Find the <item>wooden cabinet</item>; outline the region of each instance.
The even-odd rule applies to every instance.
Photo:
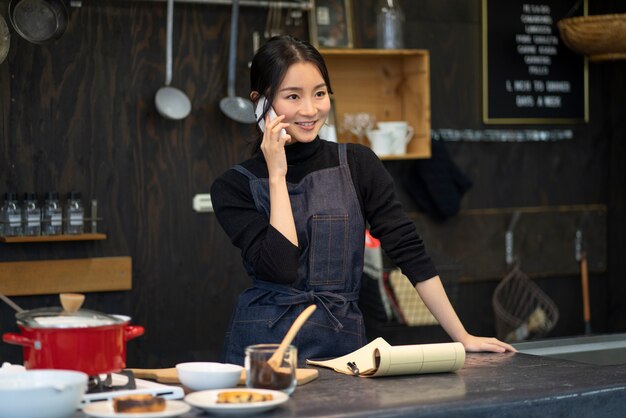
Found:
[[[408,159],[427,158],[431,157],[430,128],[430,97],[429,52],[425,50],[335,49],[320,49],[329,70],[333,93],[334,108],[339,142],[357,142],[357,136],[341,131],[343,114],[364,112],[373,115],[377,121],[407,121],[414,128],[415,134],[408,144],[406,155],[383,156],[382,159]],[[368,145],[367,138],[363,138],[363,144]]]

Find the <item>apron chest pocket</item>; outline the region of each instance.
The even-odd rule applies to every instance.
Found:
[[[331,285],[339,285],[340,288],[344,286],[347,257],[348,223],[348,215],[314,215],[312,219],[312,226],[309,265],[310,271],[309,284],[318,286]]]

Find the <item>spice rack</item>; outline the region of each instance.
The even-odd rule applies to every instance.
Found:
[[[341,129],[344,114],[364,112],[373,115],[377,121],[407,121],[414,129],[414,136],[408,144],[406,154],[380,157],[384,160],[429,158],[431,154],[431,125],[429,51],[418,49],[320,49],[325,60],[332,82],[336,126]],[[356,136],[338,130],[338,142],[358,142]],[[364,145],[370,144],[365,137]]]

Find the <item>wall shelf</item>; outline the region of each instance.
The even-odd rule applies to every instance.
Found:
[[[321,49],[332,81],[335,118],[335,123],[339,131],[339,142],[359,142],[354,135],[342,133],[344,114],[365,112],[374,116],[377,121],[407,121],[414,129],[414,136],[408,144],[406,154],[401,155],[385,156],[381,158],[386,160],[427,158],[431,157],[430,116],[430,76],[429,51],[421,49]]]
[[[102,292],[126,290],[132,290],[132,261],[130,256],[113,257],[32,261],[0,262],[0,292],[8,296],[17,296],[51,294],[56,294],[66,292]]]
[[[104,240],[107,238],[107,234],[97,233],[85,233],[87,234],[68,235],[34,236],[24,236],[4,237],[0,237],[0,242],[5,243],[18,243],[41,242],[52,242],[75,241],[83,241]]]

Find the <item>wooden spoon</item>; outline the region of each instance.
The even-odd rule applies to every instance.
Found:
[[[83,294],[73,293],[61,293],[60,296],[60,300],[64,310],[63,313],[66,314],[72,314],[79,310],[85,300],[85,296]]]
[[[279,368],[287,348],[291,343],[302,326],[313,312],[316,310],[316,305],[310,305],[298,316],[288,331],[277,349],[267,362],[267,364],[271,366],[275,370]]]
[[[313,312],[315,311],[317,305],[310,305],[298,316],[286,334],[279,346],[267,362],[262,364],[257,374],[262,387],[270,388],[279,380],[279,377],[285,374],[280,371],[285,352],[302,326]]]

